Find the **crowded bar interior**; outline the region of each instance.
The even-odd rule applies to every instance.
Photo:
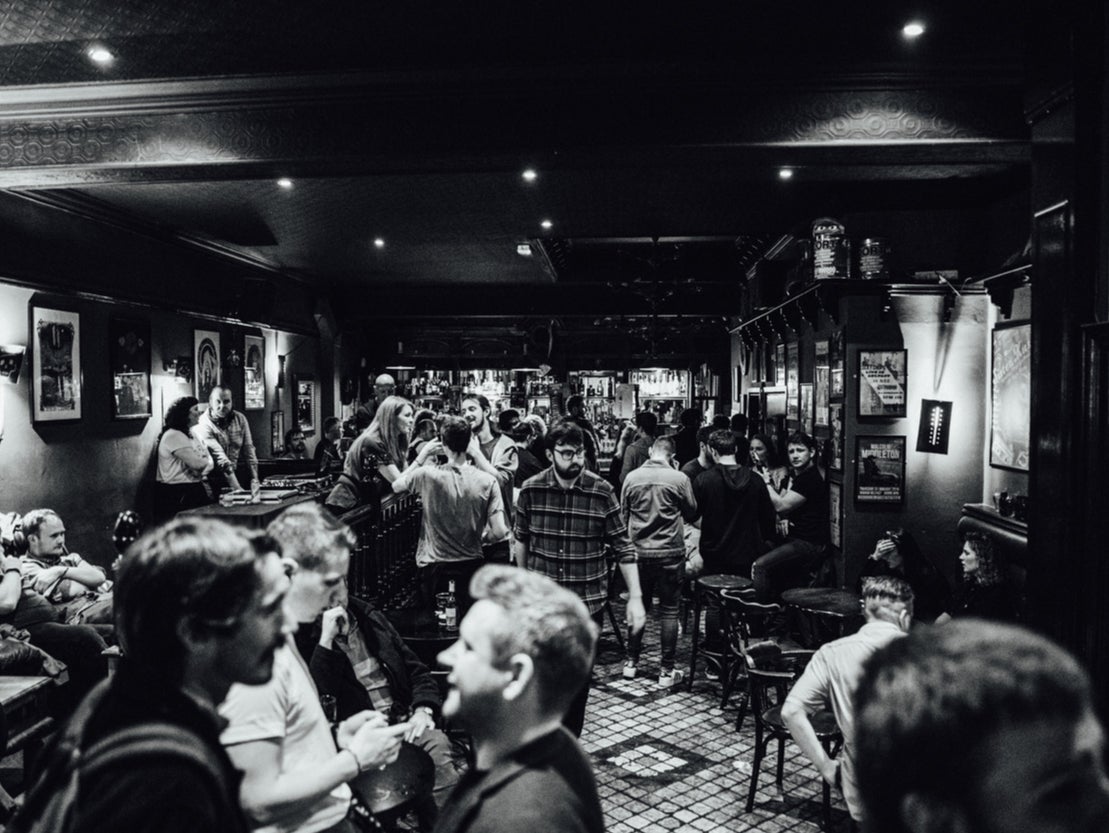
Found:
[[[13,817],[83,693],[143,654],[118,634],[131,543],[165,523],[219,521],[243,535],[281,528],[282,512],[321,506],[349,532],[349,596],[384,618],[439,688],[427,712],[447,744],[456,780],[483,763],[481,733],[441,712],[458,696],[448,654],[471,602],[467,570],[435,572],[437,546],[461,553],[472,537],[430,525],[449,510],[422,470],[472,470],[485,491],[477,532],[485,562],[526,564],[578,592],[599,629],[580,736],[608,830],[860,830],[859,796],[821,766],[862,753],[842,725],[818,736],[829,758],[798,741],[785,683],[808,680],[803,661],[780,666],[776,701],[752,643],[795,646],[805,658],[870,626],[873,576],[902,576],[915,594],[914,636],[963,613],[1008,620],[1065,648],[1088,674],[1097,715],[1109,704],[1109,493],[1098,474],[1109,462],[1109,15],[1098,2],[681,4],[216,4],[185,0],[17,0],[0,11],[0,524],[5,569],[52,604],[67,581],[76,588],[58,615],[102,646],[103,672],[30,628],[39,666],[0,656],[6,758],[0,764],[0,823]],[[604,598],[592,596],[546,541],[547,484],[594,483],[617,519],[604,529]],[[660,477],[682,549],[674,598],[633,521],[644,476]],[[424,797],[377,808],[367,786],[354,793],[385,828],[432,830],[458,830],[434,749],[435,784],[392,786]],[[737,528],[710,517],[751,479],[767,521],[740,557]],[[277,821],[248,767],[242,802],[251,825],[286,830],[369,829]],[[0,585],[1,634],[28,640]],[[449,445],[455,416],[474,430],[466,452]],[[252,759],[234,734],[222,740],[236,769]],[[235,731],[246,701],[233,690],[224,707]],[[319,609],[300,618],[302,633],[333,621]],[[696,463],[683,485],[657,470]],[[45,531],[62,522],[62,544],[51,557]]]

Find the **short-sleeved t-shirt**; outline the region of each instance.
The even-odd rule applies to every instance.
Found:
[[[233,685],[218,712],[229,722],[219,738],[225,747],[262,740],[276,740],[281,744],[281,771],[309,769],[330,760],[337,752],[326,717],[319,702],[318,691],[291,641],[276,651],[272,679],[260,686]],[[314,804],[290,813],[267,826],[256,828],[255,833],[313,833],[331,828],[345,818],[351,801],[351,790],[346,784],[341,784]]]
[[[422,566],[437,562],[482,559],[482,534],[490,518],[505,511],[501,489],[495,477],[468,464],[463,466],[448,464],[440,466],[423,466],[411,468],[402,474],[394,484],[395,489],[419,494],[423,502],[423,519],[416,555],[417,565]]]
[[[167,429],[163,434],[158,444],[157,463],[157,481],[166,484],[189,484],[198,483],[203,480],[203,474],[189,468],[173,453],[184,448],[191,448],[199,454],[208,455],[208,450],[202,441],[176,429]]]
[[[789,488],[806,499],[803,505],[788,514],[789,528],[789,536],[816,544],[827,545],[829,537],[829,508],[827,487],[816,466],[811,466],[790,480]]]

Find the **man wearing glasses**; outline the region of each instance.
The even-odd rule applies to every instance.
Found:
[[[633,630],[643,629],[645,617],[635,552],[611,485],[585,468],[584,437],[579,426],[560,422],[548,434],[548,457],[553,465],[526,482],[520,492],[515,523],[515,556],[519,566],[544,574],[575,593],[582,599],[594,621],[600,625],[608,594],[609,567],[606,546],[624,577],[629,593],[626,612],[628,626]],[[563,723],[576,735],[580,736],[588,693],[588,681],[567,711]]]

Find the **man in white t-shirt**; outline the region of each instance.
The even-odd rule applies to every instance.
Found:
[[[334,741],[316,687],[289,633],[284,646],[275,652],[272,681],[260,686],[233,685],[219,712],[229,722],[220,738],[235,766],[244,772],[240,793],[243,808],[258,830],[274,833],[355,832],[350,819],[352,795],[347,783],[369,768],[384,766],[396,759],[407,724],[389,727],[384,716],[376,712],[363,711],[340,723]],[[287,566],[293,571],[284,603],[291,622],[312,622],[328,605],[348,569],[353,537],[349,529],[316,504],[303,504],[289,508],[270,524],[267,532],[281,545]]]

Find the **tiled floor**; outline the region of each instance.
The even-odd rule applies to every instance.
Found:
[[[672,690],[658,689],[658,631],[655,616],[650,613],[638,677],[630,682],[621,676],[623,658],[607,622],[601,640],[581,743],[593,759],[608,833],[680,831],[820,831],[821,793],[819,777],[793,743],[786,747],[784,790],[780,795],[774,783],[773,768],[776,746],[772,744],[763,766],[752,814],[744,811],[750,775],[754,734],[752,717],[746,717],[742,733],[735,733],[736,699],[723,711],[719,710],[720,683],[708,680],[700,668],[690,691],[684,685]],[[834,796],[830,831],[847,831],[848,821],[842,799]],[[688,671],[690,637],[684,632],[679,640],[679,666]]]

